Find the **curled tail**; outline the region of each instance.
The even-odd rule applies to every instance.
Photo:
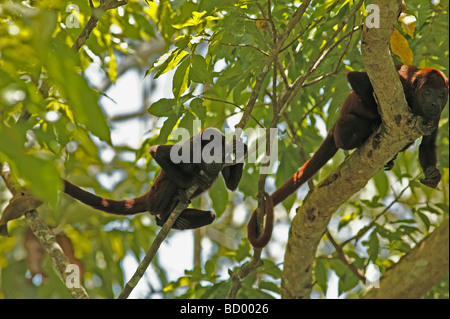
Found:
[[[334,140],[333,129],[328,134],[327,138],[323,141],[319,148],[311,158],[287,181],[271,195],[274,206],[283,201],[290,195],[296,191],[300,186],[306,182],[332,158],[338,150]]]
[[[148,211],[147,198],[147,193],[141,196],[136,198],[125,200],[120,200],[120,201],[103,198],[86,191],[64,179],[64,192],[75,199],[81,202],[98,210],[113,214],[124,215],[130,215],[134,214]]]
[[[249,221],[247,225],[248,239],[254,248],[264,248],[270,239],[272,234],[273,226],[274,215],[273,210],[274,206],[272,201],[272,197],[265,193],[265,209],[264,213],[265,217],[265,225],[263,230],[260,234],[258,231],[257,218],[257,209],[253,212]]]

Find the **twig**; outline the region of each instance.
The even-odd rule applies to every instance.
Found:
[[[300,20],[305,12],[311,1],[306,0],[297,9],[293,16],[286,26],[286,27],[282,35],[281,35],[274,48],[270,53],[266,61],[265,62],[261,71],[258,75],[253,90],[243,114],[243,115],[240,121],[235,127],[243,129],[246,125],[250,117],[252,110],[259,95],[262,85],[263,80],[269,71],[273,61],[276,61],[282,46],[286,40],[292,30],[295,26]]]
[[[263,265],[263,261],[260,258],[261,249],[255,250],[254,255],[250,261],[246,263],[236,272],[229,270],[230,279],[231,281],[231,285],[228,293],[225,299],[235,299],[241,287],[241,283],[242,279],[246,277],[250,274],[254,272],[257,268]]]
[[[243,109],[241,106],[233,102],[207,97],[203,95],[202,97],[203,99],[218,102],[228,104],[234,106],[242,111]],[[263,125],[252,115],[249,116],[256,122],[257,126],[258,125],[262,128],[264,128],[264,125]]]
[[[347,254],[345,254],[342,247],[345,245],[340,245],[338,244],[330,233],[328,229],[326,229],[326,234],[328,238],[334,247],[337,253],[338,258],[347,265],[347,266],[359,279],[365,283],[366,282],[367,282],[365,277],[362,271],[355,266],[351,261]]]
[[[36,210],[33,210],[25,213],[25,217],[33,233],[39,240],[46,252],[51,258],[65,285],[71,295],[75,299],[90,299],[84,287],[79,284],[79,286],[69,284],[71,279],[71,273],[66,273],[66,270],[71,263],[60,247],[56,240],[56,237],[54,233],[41,218]]]
[[[99,5],[96,9],[93,5],[92,1],[89,1],[92,10],[92,14],[88,22],[77,39],[73,44],[72,48],[76,53],[83,46],[89,37],[91,33],[96,26],[98,21],[103,14],[107,11],[118,7],[127,4],[128,0],[101,0]]]
[[[134,274],[125,286],[123,290],[118,297],[118,299],[125,299],[129,296],[132,291],[136,286],[145,273],[146,269],[147,269],[162,243],[168,235],[173,225],[181,213],[185,210],[188,205],[188,203],[179,200],[176,206],[166,221],[147,252],[144,258],[139,265]],[[185,191],[187,198],[191,198],[192,196],[198,188],[198,185],[193,185]]]
[[[348,239],[341,244],[342,248],[343,247],[353,240],[357,241],[362,237],[374,226],[375,226],[376,221],[386,213],[394,204],[398,202],[400,198],[407,189],[411,187],[411,183],[416,181],[419,177],[420,176],[417,176],[410,180],[410,181],[406,187],[401,190],[389,204],[385,208],[382,212],[381,212],[375,217],[373,219],[369,224],[360,229],[356,235]]]
[[[322,75],[315,79],[307,82],[302,83],[302,87],[307,87],[319,82],[326,78],[334,75],[338,73],[341,64],[344,56],[348,50],[349,46],[350,45],[352,36],[354,32],[362,28],[362,25],[359,25],[346,34],[333,44],[329,49],[324,52],[322,60],[330,53],[332,49],[333,49],[343,40],[347,37],[350,36],[350,38],[347,44],[336,65],[335,70],[329,73]]]
[[[221,42],[220,44],[228,46],[241,47],[246,47],[251,48],[266,56],[270,56],[267,53],[260,49],[252,45],[244,44],[239,44],[229,43]]]
[[[121,293],[118,298],[121,299],[126,299],[132,291],[136,286],[148,267],[163,241],[164,241],[173,225],[179,216],[187,207],[187,203],[179,201],[173,212],[172,212],[153,242],[146,255],[138,267],[135,273],[130,280],[129,280]],[[197,189],[199,185],[194,185],[185,192],[189,199]]]
[[[350,18],[353,17],[362,5],[364,1],[360,0],[353,9],[346,17],[340,25],[332,35],[328,39],[311,64],[306,74],[300,76],[294,81],[292,85],[288,90],[287,94],[283,99],[283,101],[286,101],[286,105],[290,104],[290,103],[295,96],[298,91],[302,86],[308,76],[309,76],[315,71],[325,58],[337,44],[335,43],[329,47],[330,44],[337,36],[347,24]],[[349,34],[352,35],[354,31],[353,29]],[[345,38],[346,36],[342,37]]]

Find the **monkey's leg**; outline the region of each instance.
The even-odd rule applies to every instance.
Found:
[[[201,227],[209,224],[213,222],[215,218],[215,214],[211,211],[206,211],[195,209],[187,209],[183,211],[175,222],[172,228],[180,230],[189,229],[193,229]],[[163,218],[156,217],[156,221],[157,225],[162,227],[167,219],[168,219],[169,215],[167,215]]]
[[[335,142],[337,147],[346,150],[350,150],[358,147],[362,145],[367,139],[374,130],[374,126],[372,122],[365,118],[352,114],[340,115],[334,126],[334,136]]]

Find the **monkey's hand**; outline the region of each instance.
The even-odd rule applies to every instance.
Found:
[[[198,175],[194,177],[195,182],[199,187],[200,189],[207,190],[212,184],[212,180],[209,176],[201,174]],[[220,171],[220,170],[214,174],[217,175]],[[209,172],[208,173],[209,175]]]
[[[435,120],[427,120],[421,117],[420,116],[417,124],[417,128],[421,135],[426,136],[430,135],[437,129],[438,125]]]
[[[425,177],[421,179],[420,180],[421,183],[427,186],[432,188],[436,188],[441,179],[441,174],[439,170],[435,167],[427,167],[425,171]]]
[[[394,167],[395,163],[394,162],[397,157],[398,154],[396,154],[389,162],[385,164],[384,169],[387,171],[391,170]]]
[[[387,171],[391,170],[394,166],[395,165],[394,160],[389,161],[388,163],[386,163],[384,167],[385,171]]]
[[[174,203],[175,204],[172,210],[174,209],[177,201],[181,201],[186,204],[189,205],[191,202],[187,196],[185,190],[181,189],[179,189],[176,197]]]

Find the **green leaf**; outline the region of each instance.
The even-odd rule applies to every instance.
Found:
[[[431,230],[430,229],[431,223],[427,216],[423,213],[421,212],[417,212],[417,214],[422,221],[425,225],[427,231]]]
[[[378,201],[380,201],[380,197],[379,195],[375,195],[370,201],[368,200],[361,200],[361,202],[365,204],[367,206],[371,208],[377,208],[385,206],[383,204]]]
[[[380,249],[379,245],[378,232],[377,230],[374,230],[371,234],[368,240],[363,242],[364,245],[368,247],[368,249],[369,259],[374,262],[375,262],[378,256],[379,249]]]
[[[160,117],[166,117],[173,113],[173,106],[177,104],[175,100],[173,99],[162,98],[162,99],[153,103],[148,110],[149,113],[155,116]]]
[[[181,95],[185,92],[189,85],[190,62],[188,58],[185,61],[180,64],[175,72],[175,74],[173,78],[173,82],[172,91],[176,100],[177,101],[178,101]]]
[[[168,52],[159,58],[155,63],[153,67],[145,74],[147,74],[154,70],[158,70],[154,76],[155,79],[159,77],[161,75],[175,68],[189,53],[186,51],[179,49],[175,49]]]
[[[315,268],[314,273],[317,283],[321,289],[323,293],[326,293],[327,289],[327,284],[328,272],[329,262],[323,259],[316,259],[316,264]]]
[[[50,77],[55,83],[63,97],[67,100],[75,115],[77,122],[85,125],[87,129],[103,141],[110,142],[110,132],[103,113],[98,105],[98,97],[88,85],[85,79],[75,71],[75,60],[74,52],[64,45],[55,40],[53,42],[54,49],[49,53],[49,57],[44,62]]]
[[[278,265],[277,265],[271,260],[267,259],[263,259],[264,265],[262,270],[262,274],[263,273],[272,277],[275,279],[280,279],[281,277],[282,272]]]
[[[174,113],[167,118],[167,119],[164,123],[162,129],[161,127],[160,133],[158,137],[155,142],[157,144],[165,144],[170,134],[173,130],[178,121],[178,115]]]
[[[205,12],[207,11],[199,12],[194,11],[193,13],[192,11],[192,17],[183,23],[179,24],[173,24],[172,26],[177,29],[181,29],[186,27],[197,26],[206,21],[211,21],[219,19],[218,17],[209,16],[205,17],[203,16],[207,13]]]
[[[235,257],[238,262],[242,262],[245,258],[250,257],[250,245],[249,241],[245,238],[243,238],[241,242],[238,247],[238,248],[235,252]]]
[[[194,124],[195,118],[193,114],[188,110],[185,110],[185,113],[178,126],[178,128],[183,128],[187,129],[190,134],[193,135],[195,134],[194,129]]]
[[[428,204],[424,207],[420,208],[421,211],[426,211],[433,214],[437,215],[441,215],[441,212],[440,212],[434,208],[429,205],[429,203],[426,203]],[[436,204],[436,206],[439,206],[439,204]]]
[[[377,192],[380,197],[385,197],[387,194],[389,190],[389,182],[386,174],[384,170],[380,170],[374,177],[373,179],[376,187],[377,188]]]
[[[117,66],[114,53],[114,51],[111,46],[109,50],[109,59],[107,62],[107,72],[108,76],[111,81],[111,82],[115,83],[117,78]]]
[[[183,35],[175,39],[175,45],[180,49],[185,49],[188,45],[190,41],[191,37],[190,35]]]
[[[0,156],[2,152],[7,158],[8,163],[12,167],[12,171],[27,182],[27,186],[31,192],[44,201],[49,202],[52,206],[56,206],[57,200],[57,192],[62,189],[62,183],[56,163],[55,158],[48,153],[40,152],[32,154],[24,151],[25,135],[20,129],[14,128],[8,128],[0,126]]]
[[[281,288],[279,286],[272,282],[265,281],[261,281],[258,288],[270,291],[275,293],[280,294],[280,292]]]
[[[339,294],[349,291],[355,287],[359,282],[359,278],[348,268],[346,268],[346,270],[339,278]]]
[[[207,70],[207,66],[206,61],[203,57],[203,56],[197,54],[193,54],[191,58],[192,66],[190,74],[190,78],[193,82],[202,83],[211,83],[213,82],[213,78],[212,73]]]
[[[191,110],[195,113],[200,120],[204,121],[206,118],[206,109],[203,104],[203,102],[201,98],[196,98],[191,101],[190,106]]]
[[[226,189],[225,184],[222,178],[218,178],[213,184],[210,191],[209,190],[209,194],[212,200],[213,209],[217,216],[218,218],[223,213],[228,205],[228,192]]]

